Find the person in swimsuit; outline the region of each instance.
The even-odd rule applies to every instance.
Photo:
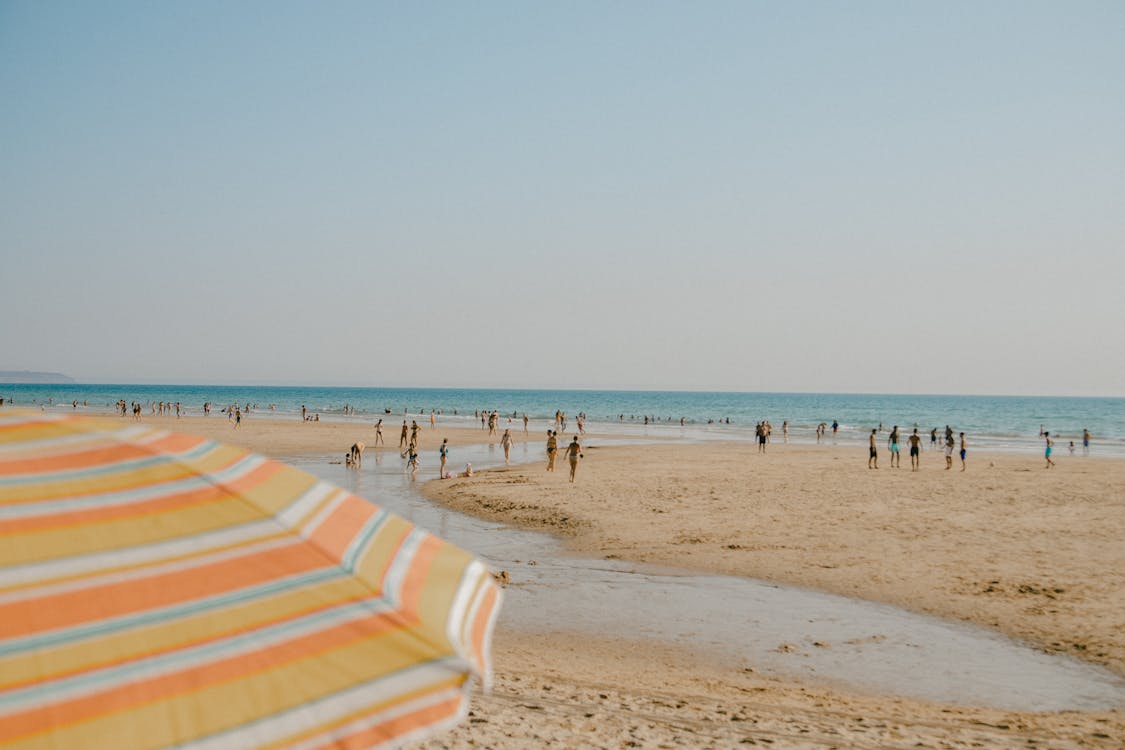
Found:
[[[502,436],[500,442],[503,448],[505,459],[505,463],[506,465],[510,464],[510,453],[513,443],[513,439],[510,433],[510,429],[506,429]]]
[[[936,450],[937,442],[937,429],[936,427],[931,430],[930,436],[931,438],[931,447]]]
[[[961,472],[965,471],[966,467],[967,444],[964,431],[959,433],[960,445],[960,458],[962,465]]]
[[[1044,468],[1048,469],[1054,466],[1055,464],[1051,458],[1053,447],[1053,440],[1051,439],[1049,431],[1044,431],[1043,436],[1045,440],[1045,456],[1046,464]]]
[[[1090,439],[1091,435],[1088,429],[1084,428],[1083,431],[1082,441],[1083,449],[1083,455],[1089,455],[1089,447]]]
[[[876,429],[872,429],[869,441],[869,455],[868,468],[871,469],[877,469],[877,467]]]
[[[548,435],[546,448],[548,457],[547,471],[552,472],[554,471],[557,452],[557,433],[551,430],[547,430]]]
[[[444,478],[446,465],[448,454],[448,442],[447,438],[443,438],[443,442],[439,449],[440,464],[439,467],[439,477]]]
[[[789,441],[789,424],[787,420],[785,420],[782,425],[783,433],[783,440],[786,445]]]
[[[381,444],[385,445],[383,437],[382,429],[383,419],[380,418],[377,422],[374,427],[376,431],[375,444],[377,446]]]
[[[901,458],[899,442],[899,432],[896,424],[888,437],[891,466],[893,468],[901,468]]]
[[[955,443],[951,431],[947,433],[945,447],[946,470],[949,470],[952,466],[952,455]]]
[[[570,471],[569,480],[572,484],[575,480],[576,469],[578,465],[579,459],[583,457],[577,435],[575,435],[572,441],[568,446],[566,452],[570,465]]]
[[[920,463],[920,449],[922,440],[918,433],[917,428],[914,428],[912,435],[908,438],[910,458],[912,471],[917,471]]]
[[[402,426],[400,434],[400,449],[404,448],[407,444],[409,429],[406,421],[404,419]]]

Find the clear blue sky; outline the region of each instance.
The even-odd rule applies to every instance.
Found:
[[[80,3],[0,2],[0,369],[50,369],[89,381],[135,381],[1125,395],[1125,2],[651,3]]]

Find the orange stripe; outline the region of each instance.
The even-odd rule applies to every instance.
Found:
[[[378,510],[374,505],[353,495],[349,495],[336,507],[327,519],[320,523],[309,538],[316,544],[328,552],[335,559],[342,559],[348,547],[365,524]]]
[[[419,612],[419,604],[425,581],[432,569],[432,564],[438,552],[445,543],[433,535],[427,534],[410,563],[410,569],[403,583],[403,590],[400,598],[402,610],[412,616]]]
[[[293,544],[233,559],[135,580],[103,585],[0,606],[0,632],[6,639],[149,610],[237,590],[286,576],[333,566],[333,562],[293,537]]]
[[[463,698],[458,696],[438,703],[422,707],[416,710],[338,739],[331,740],[326,744],[319,746],[316,750],[363,750],[380,745],[419,728],[432,725],[457,714]]]
[[[150,500],[29,517],[0,521],[0,535],[70,527],[124,518],[145,516],[195,505],[200,505],[228,499],[241,490],[255,485],[276,473],[277,468],[269,464],[263,464],[224,486],[210,485],[194,490],[157,497]],[[156,489],[160,485],[151,485]]]
[[[488,590],[479,610],[471,633],[473,654],[480,669],[484,669],[487,659],[485,651],[485,639],[491,614],[498,600],[498,590],[493,584],[488,584]]]
[[[13,460],[0,460],[0,476],[16,474],[29,474],[55,471],[60,472],[95,467],[118,462],[176,452],[183,452],[206,442],[205,439],[183,434],[172,434],[144,445],[113,443],[104,447],[64,454],[32,458],[21,458]]]
[[[62,717],[70,725],[181,695],[200,691],[210,687],[274,669],[284,664],[321,655],[402,627],[403,623],[400,613],[390,612],[346,623],[264,649],[259,649],[213,663],[200,665],[138,683],[114,686],[104,691],[71,700],[38,707],[6,717],[0,725],[0,742],[13,741],[35,734],[50,731]]]

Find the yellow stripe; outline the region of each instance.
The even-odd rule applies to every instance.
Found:
[[[26,484],[0,486],[0,505],[50,498],[74,497],[142,488],[146,486],[175,481],[220,470],[249,453],[243,449],[227,446],[222,446],[200,458],[188,461],[180,459],[170,459],[154,465],[142,467],[126,467],[104,474],[49,481],[38,481]]]
[[[370,638],[326,654],[319,654],[199,691],[139,706],[77,724],[59,727],[53,732],[5,744],[5,750],[56,750],[60,748],[130,748],[134,750],[146,750],[199,738],[295,707],[427,660],[448,655],[420,649],[417,635],[408,631],[394,631],[379,637]],[[318,726],[333,723],[329,717],[325,717]],[[141,687],[137,698],[144,695]]]
[[[170,650],[287,619],[313,608],[323,608],[339,602],[367,597],[369,591],[360,583],[352,578],[329,582],[297,591],[289,591],[222,610],[202,613],[169,623],[160,623],[71,644],[66,644],[31,654],[22,654],[0,659],[0,689],[37,680],[45,680],[149,654]]]
[[[225,500],[200,506],[193,506],[154,515],[127,518],[73,527],[9,535],[4,540],[0,554],[0,564],[8,566],[38,562],[65,557],[94,553],[180,538],[245,523],[262,518],[264,514],[254,506],[235,497],[229,497]]]

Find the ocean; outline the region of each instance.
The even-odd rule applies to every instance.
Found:
[[[2,384],[0,396],[18,406],[70,412],[76,400],[82,412],[111,413],[117,399],[141,402],[147,415],[150,402],[181,402],[189,415],[200,415],[204,401],[212,402],[214,418],[226,404],[253,405],[251,416],[299,419],[302,405],[322,419],[367,421],[427,417],[431,409],[441,414],[442,423],[473,423],[475,410],[498,410],[504,418],[515,415],[520,428],[525,412],[536,429],[543,428],[559,409],[570,417],[569,431],[574,431],[574,416],[585,412],[589,429],[624,435],[664,435],[691,440],[751,439],[755,423],[766,418],[774,427],[774,440],[780,440],[782,422],[788,419],[793,442],[814,442],[816,424],[839,422],[838,441],[859,441],[880,424],[888,431],[894,424],[907,432],[917,426],[921,434],[950,425],[956,432],[964,431],[973,447],[983,449],[1034,451],[1042,447],[1041,426],[1057,438],[1056,451],[1064,452],[1070,439],[1080,446],[1083,427],[1093,433],[1092,454],[1125,456],[1125,398],[702,392],[671,391],[553,390],[104,384]]]

